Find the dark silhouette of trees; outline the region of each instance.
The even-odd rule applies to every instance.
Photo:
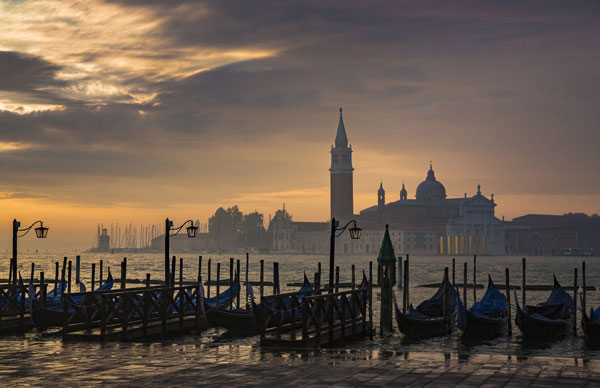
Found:
[[[255,211],[255,212],[244,215],[239,209],[237,204],[225,210],[223,207],[218,208],[213,216],[209,217],[209,235],[214,243],[214,247],[218,249],[249,248],[262,248],[264,244],[264,240],[265,230],[263,222],[263,215]]]

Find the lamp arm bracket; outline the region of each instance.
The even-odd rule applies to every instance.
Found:
[[[351,220],[347,222],[346,225],[340,228],[336,228],[335,230],[336,232],[339,231],[339,233],[335,235],[336,238],[342,235],[347,228],[352,222],[356,228],[356,226],[357,224],[355,220]]]
[[[187,223],[191,223],[191,225],[193,225],[193,221],[191,220],[187,220],[180,226],[176,228],[173,228],[173,227],[167,232],[169,232],[169,236],[172,237],[176,236],[183,228]],[[176,232],[172,234],[170,232],[172,231]]]
[[[41,223],[39,224],[42,225],[42,221],[40,220],[33,222],[29,227],[25,228],[23,228],[17,229],[17,232],[24,232],[23,234],[16,236],[19,237],[24,237],[37,223]]]

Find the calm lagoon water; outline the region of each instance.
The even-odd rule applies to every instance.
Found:
[[[577,337],[570,336],[555,342],[533,346],[523,344],[519,330],[513,325],[513,336],[472,344],[463,343],[458,330],[451,336],[413,342],[406,341],[396,328],[392,336],[384,338],[377,336],[372,340],[357,341],[343,346],[346,351],[376,354],[386,354],[420,352],[440,352],[466,358],[478,354],[497,354],[521,356],[553,356],[583,358],[587,359],[600,358],[600,350],[586,348],[580,329]],[[577,267],[581,274],[581,264],[585,259],[587,268],[587,284],[600,289],[600,257],[527,257],[527,284],[552,284],[552,275],[555,274],[563,286],[573,285],[573,269]],[[292,291],[298,287],[287,287],[287,283],[302,281],[304,271],[312,281],[318,262],[322,263],[324,281],[328,275],[328,255],[250,255],[249,279],[259,281],[259,259],[265,259],[265,280],[272,280],[273,261],[279,263],[282,292]],[[120,263],[123,256],[127,256],[128,279],[145,279],[146,273],[150,273],[153,279],[162,279],[164,258],[163,254],[103,254],[81,253],[81,279],[89,286],[92,262],[98,263],[101,258],[104,262],[104,277],[106,277],[106,266],[110,266],[114,277],[120,277]],[[174,352],[172,356],[180,356],[182,347],[224,345],[227,350],[223,356],[227,358],[246,357],[264,357],[264,351],[231,351],[232,347],[242,349],[255,349],[259,341],[258,337],[238,338],[229,338],[222,329],[210,329],[199,336],[193,335],[142,342],[168,346],[161,346],[161,352]],[[434,294],[435,289],[418,286],[423,284],[441,282],[444,267],[451,268],[452,258],[445,256],[416,256],[410,256],[410,301],[415,305]],[[497,284],[504,284],[505,268],[510,268],[512,285],[521,285],[521,257],[479,256],[477,260],[477,282],[486,285],[488,272]],[[31,346],[31,350],[68,354],[70,348],[80,348],[86,344],[63,344],[58,333],[41,333],[33,332],[20,336],[11,336],[0,338],[0,347]],[[54,262],[67,255],[74,265],[75,253],[69,252],[64,254],[24,254],[20,256],[20,267],[23,278],[28,278],[32,262],[36,263],[36,278],[40,271],[44,271],[47,280],[54,279]],[[359,283],[364,269],[367,274],[370,260],[376,269],[376,256],[345,256],[339,255],[335,264],[340,266],[340,282],[351,282],[351,264],[356,264],[356,278]],[[216,278],[216,262],[221,262],[221,279],[229,278],[229,257],[240,259],[243,279],[245,266],[245,254],[227,255],[203,254],[203,279],[206,279],[207,259],[212,257],[212,279]],[[197,275],[198,254],[177,254],[184,259],[184,279],[195,280]],[[456,256],[456,273],[457,283],[462,283],[464,261],[468,263],[468,283],[472,282],[473,256]],[[88,345],[98,352],[106,351],[113,362],[119,358],[119,349],[138,346],[138,342],[110,346]],[[527,291],[527,304],[542,302],[549,296],[549,291]],[[600,291],[589,291],[587,295],[588,307],[600,305]],[[0,259],[0,278],[8,278],[8,257]],[[378,298],[374,297],[374,327],[378,327]],[[468,305],[473,303],[473,289],[468,291]],[[478,299],[483,295],[485,289],[477,289]],[[401,291],[396,288],[396,298],[401,301]],[[267,293],[271,292],[270,287],[265,287]],[[519,299],[522,291],[517,291]],[[259,290],[255,287],[256,296]]]

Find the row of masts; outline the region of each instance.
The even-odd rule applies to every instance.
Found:
[[[117,223],[115,224],[111,223],[110,227],[106,227],[110,237],[109,249],[128,249],[147,248],[151,246],[152,240],[164,234],[164,225],[160,224],[140,224],[139,227],[131,223],[125,225]],[[208,223],[200,223],[197,219],[195,225],[199,227],[198,233],[208,233]],[[100,237],[105,226],[99,223],[97,227],[96,239],[95,246],[98,246]]]

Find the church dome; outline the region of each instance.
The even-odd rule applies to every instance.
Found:
[[[416,199],[420,201],[429,202],[435,202],[446,198],[446,193],[445,188],[442,183],[436,180],[431,164],[426,180],[420,183],[417,188],[416,193]]]

